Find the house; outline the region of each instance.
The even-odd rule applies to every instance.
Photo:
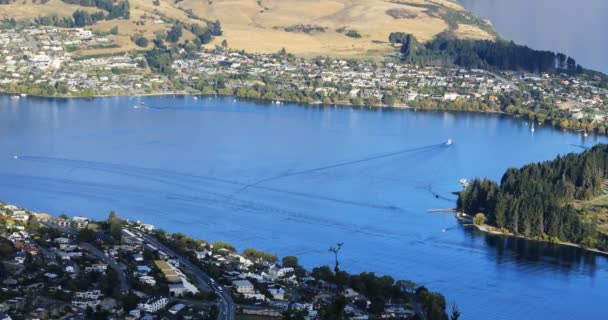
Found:
[[[148,275],[152,270],[149,266],[143,265],[139,266],[137,266],[135,273],[139,275]]]
[[[183,283],[172,283],[174,284],[169,284],[169,288],[170,296],[173,297],[179,297],[183,295],[183,294],[187,292],[187,290],[184,285]]]
[[[139,279],[140,282],[151,286],[155,286],[156,285],[156,281],[154,277],[145,275],[146,276],[140,276]]]
[[[163,274],[169,283],[177,283],[181,282],[181,279],[175,270],[174,267],[167,263],[166,261],[162,260],[157,260],[153,262],[156,266]]]
[[[146,302],[140,303],[138,304],[138,308],[146,312],[154,313],[165,308],[166,307],[168,303],[168,299],[165,297],[152,297],[145,301]]]
[[[203,260],[207,258],[209,256],[211,256],[211,252],[207,250],[202,250],[204,251],[196,251],[195,254],[197,259],[199,260]]]
[[[268,289],[269,292],[272,296],[274,300],[285,300],[285,291],[281,288],[272,288]]]
[[[181,311],[186,306],[183,304],[179,303],[175,305],[168,310],[171,314],[175,315]]]
[[[246,280],[236,280],[232,282],[232,283],[238,293],[247,294],[255,293],[254,292],[254,287],[252,283],[250,281]]]
[[[89,219],[85,217],[78,217],[78,216],[72,218],[72,227],[78,229],[83,229],[87,227],[89,222]]]
[[[17,252],[17,253],[14,259],[14,262],[18,264],[24,264],[27,254],[23,252]]]
[[[85,267],[85,272],[90,272],[105,273],[107,270],[108,265],[103,263],[97,263],[90,266]]]
[[[78,299],[99,299],[102,295],[101,291],[99,290],[89,290],[87,291],[79,291],[75,293],[75,298]]]

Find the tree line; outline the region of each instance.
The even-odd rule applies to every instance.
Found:
[[[576,63],[576,60],[563,54],[549,51],[535,50],[528,47],[516,44],[511,41],[500,40],[495,41],[485,40],[470,40],[458,39],[446,34],[441,34],[425,44],[420,44],[412,34],[400,32],[394,32],[389,35],[389,41],[393,44],[401,44],[402,61],[410,63],[427,64],[453,64],[467,68],[510,70],[519,70],[531,72],[549,72],[564,71],[572,73],[583,72],[582,67]]]
[[[108,20],[121,18],[128,19],[130,18],[130,8],[128,0],[125,0],[120,2],[116,2],[112,0],[63,0],[65,3],[78,5],[88,7],[95,7],[103,10],[108,13]]]
[[[585,218],[581,211],[574,206],[573,201],[580,200],[588,200],[603,193],[603,183],[608,177],[608,145],[600,144],[580,154],[572,153],[547,162],[529,164],[519,169],[512,168],[507,170],[501,180],[500,185],[494,181],[483,179],[476,179],[460,193],[457,203],[458,210],[469,214],[484,213],[489,224],[518,235],[557,242],[564,241],[602,250],[608,250],[608,236],[597,231],[597,221]]]

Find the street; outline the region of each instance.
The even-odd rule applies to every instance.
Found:
[[[168,254],[179,259],[181,265],[186,267],[197,280],[199,290],[204,291],[213,291],[218,296],[219,302],[218,301],[219,312],[218,319],[225,320],[235,320],[235,305],[229,293],[220,285],[219,285],[214,281],[204,272],[187,259],[177,254],[172,250],[154,238],[146,234],[133,229],[128,229],[142,238],[145,242],[154,246]]]

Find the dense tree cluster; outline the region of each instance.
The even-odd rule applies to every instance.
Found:
[[[411,299],[414,293],[420,303],[429,320],[448,320],[445,308],[446,304],[445,299],[441,294],[428,291],[425,287],[420,287],[413,293],[416,286],[413,282],[400,280],[396,282],[391,276],[378,276],[373,273],[365,272],[358,274],[350,274],[344,271],[333,272],[330,267],[326,266],[313,268],[312,275],[314,278],[338,285],[339,287],[343,287],[347,286],[360,293],[370,299],[371,303],[368,310],[375,315],[379,315],[384,309],[384,301],[397,300],[407,301]],[[323,308],[322,319],[339,319],[343,311],[342,296],[339,296],[333,303]]]
[[[188,30],[193,33],[196,37],[194,41],[196,45],[200,45],[207,44],[211,42],[215,36],[221,36],[223,33],[220,21],[216,20],[216,22],[208,21],[206,27],[203,27],[198,24],[192,24],[188,26]]]
[[[106,11],[108,14],[107,19],[115,19],[119,18],[130,19],[130,8],[128,0],[118,2],[111,0],[62,0],[66,3],[79,5],[87,7],[95,7]]]
[[[394,32],[389,35],[389,41],[394,44],[402,43],[401,51],[403,60],[410,63],[433,64],[454,64],[468,68],[474,68],[508,70],[522,70],[530,72],[554,72],[558,70],[564,70],[573,73],[583,71],[573,58],[567,57],[563,54],[546,51],[535,50],[525,46],[502,40],[493,41],[487,40],[468,40],[458,39],[445,34],[440,34],[432,40],[423,45],[418,44],[415,37],[411,34],[400,32]]]
[[[574,200],[586,200],[601,194],[604,180],[608,178],[608,145],[601,144],[581,154],[569,154],[565,156],[558,156],[555,160],[527,165],[519,169],[508,169],[502,178],[500,185],[493,181],[482,179],[475,179],[458,197],[458,209],[469,214],[484,213],[490,224],[523,236],[556,241],[567,241],[608,251],[608,236],[597,232],[597,223],[593,221],[585,221],[580,212],[570,203]]]

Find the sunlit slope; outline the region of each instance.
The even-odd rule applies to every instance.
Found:
[[[388,34],[397,31],[412,33],[422,41],[428,40],[441,32],[448,31],[462,38],[486,39],[494,37],[492,28],[488,23],[476,18],[455,2],[450,0],[243,0],[161,0],[157,6],[150,0],[130,0],[131,16],[129,20],[102,22],[92,28],[103,31],[118,24],[123,41],[119,41],[124,50],[132,47],[128,40],[130,34],[139,33],[152,38],[156,31],[166,30],[168,26],[154,23],[155,19],[163,17],[191,23],[204,19],[221,21],[225,36],[216,38],[211,46],[226,40],[231,48],[255,52],[275,52],[283,48],[300,55],[378,56],[394,51],[387,42]],[[24,19],[45,15],[68,15],[79,6],[68,5],[59,0],[51,0],[45,4],[36,4],[26,0],[9,5],[0,6],[0,17],[14,17]]]

